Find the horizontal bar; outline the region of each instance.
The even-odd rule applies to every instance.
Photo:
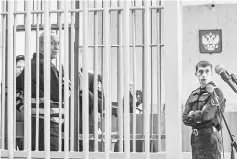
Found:
[[[153,9],[164,9],[164,6],[160,5],[162,6],[151,6],[148,8]]]
[[[142,44],[139,44],[135,45],[135,47],[144,47],[144,45]],[[155,44],[150,44],[150,47],[156,47],[159,45]],[[110,45],[110,47],[119,47],[119,45]],[[96,46],[92,45],[88,45],[88,47],[92,47],[92,48]],[[104,45],[99,45],[96,47],[104,47]],[[164,46],[164,44],[160,44],[160,47]],[[131,44],[129,47],[133,47]],[[79,48],[82,48],[82,46],[79,46]],[[123,47],[123,46],[122,45],[122,47]]]
[[[136,7],[132,6],[134,7],[129,7],[130,10],[144,10],[144,6],[134,6]],[[164,6],[150,6],[149,9],[156,9],[161,10],[159,9],[164,9]]]
[[[137,134],[135,135],[136,139],[137,140],[143,140],[145,139],[143,134]],[[158,134],[154,134],[150,135],[150,140],[158,140],[159,136]],[[120,136],[116,133],[117,134],[112,134],[111,136],[111,140],[118,140]],[[105,135],[99,134],[98,137],[98,141],[102,141],[101,140],[103,141],[105,139],[104,136]],[[83,140],[83,134],[79,134],[78,136],[78,140]],[[93,134],[89,134],[89,140],[94,140],[94,136]],[[163,133],[160,138],[163,139],[167,138],[166,137],[165,133],[164,135]],[[130,138],[131,141],[133,137],[133,136],[131,133]]]
[[[59,30],[59,25],[57,24],[51,24],[51,30]],[[17,27],[17,31],[25,31],[25,29],[24,25],[18,25]],[[31,25],[31,30],[33,31],[37,29],[37,25]],[[44,29],[44,25],[39,25],[39,30],[43,30]],[[135,45],[135,47],[144,47],[144,45],[142,44],[139,44]],[[155,44],[150,44],[150,47],[156,47],[159,45]],[[119,45],[111,45],[111,47],[119,47]],[[96,47],[93,45],[88,45],[88,47]],[[164,44],[160,44],[160,47],[164,47]],[[98,45],[98,47],[104,47],[104,45]],[[71,24],[68,25],[69,29],[71,29]],[[80,26],[74,25],[75,28],[77,28]],[[62,24],[62,29],[64,29],[64,24]],[[131,44],[129,47],[133,47]],[[79,46],[79,48],[82,48],[82,46]]]
[[[59,25],[57,24],[51,24],[51,30],[59,30]],[[25,31],[25,29],[24,25],[18,25],[17,27],[17,31]],[[31,25],[31,30],[33,31],[37,29],[37,25]],[[43,30],[44,29],[44,25],[39,25],[39,30]],[[80,26],[74,25],[75,28],[78,28]],[[70,23],[68,27],[69,27],[70,30],[71,28],[71,24]],[[64,24],[62,24],[62,29],[64,29]]]
[[[143,10],[144,8],[144,6],[133,6],[128,8],[130,9],[128,10]],[[88,8],[88,12],[104,11],[104,8]],[[108,9],[110,10],[108,11],[120,11],[124,9],[120,7],[112,7]],[[45,12],[42,10],[35,10],[30,12],[32,13],[30,14],[42,14]],[[164,6],[150,6],[149,9],[156,9],[161,10],[159,9],[164,9]],[[70,9],[68,10],[70,13],[75,12],[82,12],[82,9]],[[62,13],[65,11],[61,10],[50,10],[49,13]],[[16,11],[18,12],[13,12],[14,15],[19,14],[26,14],[26,11]],[[7,15],[7,12],[3,12],[1,13],[0,14],[1,15]]]
[[[166,153],[167,152],[158,152],[152,153],[151,151],[151,159],[155,159],[157,158],[161,159],[165,159]],[[91,158],[104,159],[104,152],[89,152],[90,159]],[[64,152],[60,152],[54,151],[56,152],[51,151],[50,154],[50,155],[52,159],[56,159],[63,158]],[[72,159],[83,158],[83,152],[69,152],[69,157]],[[45,152],[46,151],[32,151],[32,158],[44,158]],[[136,153],[131,153],[131,159],[140,159],[144,158],[145,154],[144,152],[138,152]],[[116,158],[124,158],[124,153],[122,152],[111,152],[110,154],[110,158],[112,159]],[[14,157],[19,158],[24,158],[27,156],[27,152],[25,151],[14,151]],[[3,150],[0,157],[3,158],[8,158],[8,154],[7,150]],[[191,157],[191,152],[183,152],[183,155]],[[229,152],[225,152],[226,155],[227,153],[226,157],[230,156],[230,154]],[[188,157],[184,158],[187,159]]]
[[[151,152],[150,155],[150,159],[158,159],[156,158],[162,159],[166,159],[167,154],[164,150],[164,152]],[[89,152],[89,154],[90,158],[103,159],[104,159],[104,152]],[[143,152],[138,152],[136,153],[131,153],[131,159],[144,159],[145,157],[145,153]],[[71,159],[83,158],[83,152],[69,152],[69,155]],[[111,151],[110,156],[111,159],[124,158],[124,153],[122,152],[112,152]],[[27,153],[26,151],[14,151],[14,157],[18,158],[22,158],[26,157]],[[62,158],[64,152],[52,152],[54,151],[50,152],[51,156],[52,159],[57,159]],[[32,157],[39,158],[44,158],[44,151],[33,151],[32,153]],[[191,152],[182,152],[183,159],[187,159],[191,158]],[[8,158],[8,154],[7,150],[3,150],[2,152],[2,156],[0,156],[1,157],[4,159],[5,157],[6,159]],[[225,152],[224,154],[225,158],[230,158],[231,154],[230,152]],[[237,154],[236,152],[235,154]]]
[[[59,25],[57,24],[51,24],[51,30],[59,30]],[[17,27],[17,31],[25,31],[25,29],[24,25],[18,25]],[[37,25],[31,25],[31,30],[35,30],[37,29]],[[43,30],[44,29],[44,25],[39,25],[39,30]],[[135,45],[135,47],[144,47],[144,45],[142,44],[139,44]],[[159,45],[155,44],[150,44],[150,47],[156,47]],[[119,47],[119,45],[111,45],[111,47]],[[88,45],[88,47],[96,47],[93,45]],[[104,47],[104,45],[98,45],[98,47]],[[71,24],[68,25],[69,29],[71,29]],[[163,47],[164,45],[165,44],[160,44],[160,47]],[[77,28],[80,26],[74,25],[75,28]],[[62,24],[62,29],[64,29],[64,24]],[[82,46],[79,46],[79,48],[82,48]],[[131,44],[130,47],[133,47]]]

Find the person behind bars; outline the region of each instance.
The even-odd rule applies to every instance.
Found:
[[[38,140],[39,145],[39,151],[44,151],[44,92],[45,94],[44,85],[44,48],[44,33],[42,33],[39,38],[39,122],[38,139],[36,137],[36,86],[37,88],[36,82],[36,78],[37,78],[36,74],[37,70],[36,71],[37,66],[36,53],[34,53],[31,62],[31,76],[32,87],[31,98],[32,108],[31,106],[32,114],[32,150],[35,150],[36,140]],[[59,72],[56,67],[52,62],[52,60],[57,58],[57,55],[59,51],[59,38],[56,34],[52,33],[50,35],[51,42],[50,43],[50,52],[51,56],[50,67],[50,151],[59,151],[59,125],[63,123],[63,119],[61,120],[62,122],[60,123],[59,116]],[[17,89],[24,91],[24,70],[23,70],[17,82]],[[62,95],[64,91],[64,85],[62,85]],[[63,107],[61,111],[63,112]],[[63,102],[63,96],[62,99]]]
[[[23,99],[24,101],[23,91],[17,90],[16,88],[16,109],[19,111],[16,111],[16,121],[20,123],[21,122],[23,121],[24,112],[23,111]],[[16,80],[17,82],[19,77],[20,79],[20,76],[25,66],[25,59],[24,55],[20,55],[16,56]],[[17,137],[16,140],[16,150],[23,150],[24,148],[24,141],[22,132],[19,132],[17,133],[22,135],[21,137]],[[18,129],[17,131],[19,131]]]
[[[16,58],[16,82],[17,80],[16,86],[17,84],[16,88],[17,87],[21,85],[22,84],[17,82],[21,81],[22,76],[21,75],[22,71],[24,70],[25,64],[25,59],[24,55],[18,55]],[[16,89],[16,109],[20,112],[24,111],[23,110],[23,100],[24,100],[23,96],[23,92],[22,88],[21,90]]]
[[[185,107],[182,117],[183,123],[188,126],[192,127],[191,141],[192,153],[192,159],[221,159],[222,141],[219,132],[222,127],[221,122],[222,118],[219,111],[224,111],[225,105],[225,99],[221,90],[212,82],[211,78],[213,73],[212,70],[212,64],[207,61],[199,61],[196,66],[196,71],[195,75],[196,75],[199,81],[200,85],[197,89],[192,92],[187,101]],[[207,87],[214,87],[214,93],[207,92]],[[217,100],[213,99],[216,98]],[[215,92],[216,96],[214,94]]]
[[[88,70],[88,97],[89,115],[90,120],[89,123],[89,132],[90,134],[94,134],[94,78],[94,74],[92,70]],[[83,71],[82,58],[83,54],[82,53],[82,48],[79,52],[79,57],[80,55],[79,61],[79,70],[78,75],[80,86],[79,84],[80,90],[80,99],[79,110],[80,108],[79,121],[79,134],[82,134],[83,130],[82,128],[83,126],[83,119],[82,115],[83,107],[83,94],[82,87]],[[100,113],[100,115],[103,111],[102,104],[103,106],[104,102],[104,98],[102,82],[102,77],[99,73],[97,76],[97,95],[98,103],[97,108],[98,106],[98,112],[95,112],[96,113]],[[94,151],[94,141],[90,140],[89,143],[89,151]],[[79,142],[80,147],[79,151],[82,151],[83,149],[83,144],[81,139]],[[99,119],[97,120],[100,120],[100,116]],[[103,104],[102,103],[103,100]]]

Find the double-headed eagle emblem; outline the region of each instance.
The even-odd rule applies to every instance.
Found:
[[[220,38],[218,34],[216,34],[209,32],[211,33],[205,34],[202,36],[202,44],[203,44],[205,49],[209,51],[213,51],[219,47]]]

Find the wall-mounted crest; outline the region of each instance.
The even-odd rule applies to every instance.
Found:
[[[208,54],[217,53],[221,53],[222,51],[222,30],[218,29],[220,30],[199,30],[199,49],[201,53],[210,53]]]

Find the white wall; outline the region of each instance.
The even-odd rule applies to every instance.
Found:
[[[225,66],[229,73],[233,73],[237,76],[237,52],[236,54],[237,46],[237,4],[219,4],[212,8],[208,5],[192,6],[185,6],[183,10],[183,28],[184,26],[183,35],[183,98],[184,102],[185,102],[192,90],[196,89],[199,85],[196,76],[194,75],[195,71],[195,64],[201,60],[207,60],[211,62],[214,68],[218,64],[222,64]],[[201,54],[199,51],[199,30],[203,30],[202,29],[206,30],[211,29],[222,29],[222,44],[223,48],[221,53],[217,54]],[[218,74],[214,73],[213,80],[223,91],[224,95],[227,100],[227,110],[237,110],[237,96],[232,90],[221,78]]]

